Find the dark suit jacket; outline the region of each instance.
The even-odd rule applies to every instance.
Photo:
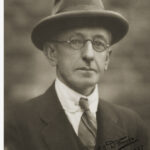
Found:
[[[66,116],[64,111],[59,101],[55,91],[54,84],[44,94],[30,101],[25,103],[12,113],[13,114],[11,118],[5,125],[6,135],[5,134],[6,142],[5,140],[8,150],[86,150],[86,147],[83,146]],[[147,146],[148,140],[143,124],[139,117],[133,112],[125,108],[100,100],[97,115],[98,128],[97,135],[97,143],[95,149],[98,150],[149,150]]]

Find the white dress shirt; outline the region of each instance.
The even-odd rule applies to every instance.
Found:
[[[91,95],[87,96],[85,96],[73,90],[67,86],[63,83],[57,78],[55,82],[55,88],[57,95],[64,110],[68,118],[74,129],[76,134],[78,135],[78,129],[81,117],[83,113],[83,112],[79,105],[79,101],[81,97],[86,98],[88,99],[89,107],[90,110],[93,114],[96,119],[96,114],[98,105],[99,97],[98,90],[98,86],[96,85],[94,90]]]

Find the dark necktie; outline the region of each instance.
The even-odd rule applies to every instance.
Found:
[[[91,112],[90,112],[88,104],[88,100],[84,98],[80,98],[79,104],[82,110],[83,110],[83,114],[81,118],[79,126],[78,135],[81,141],[84,145],[85,146],[90,150],[94,150],[94,149],[96,142],[97,125],[97,124],[96,120]]]

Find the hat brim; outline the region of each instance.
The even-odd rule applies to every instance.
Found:
[[[75,11],[58,14],[53,16],[49,16],[41,20],[33,29],[31,36],[32,41],[37,48],[41,50],[43,49],[43,46],[44,42],[48,41],[48,39],[58,33],[65,30],[66,29],[75,28],[73,27],[90,26],[98,26],[103,27],[110,31],[112,35],[112,44],[116,43],[124,37],[128,31],[129,26],[127,21],[123,16],[118,13],[111,11],[103,10],[101,11]]]

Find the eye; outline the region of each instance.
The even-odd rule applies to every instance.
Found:
[[[93,40],[93,45],[97,46],[98,47],[102,47],[100,46],[104,47],[105,47],[105,46],[104,42],[103,42],[99,40],[95,40],[94,42]]]
[[[82,44],[83,42],[83,40],[79,39],[74,39],[70,41],[72,45],[73,44]]]
[[[80,39],[74,38],[76,39],[72,39],[70,42],[71,47],[74,49],[79,50],[83,45],[83,41],[84,40]]]

